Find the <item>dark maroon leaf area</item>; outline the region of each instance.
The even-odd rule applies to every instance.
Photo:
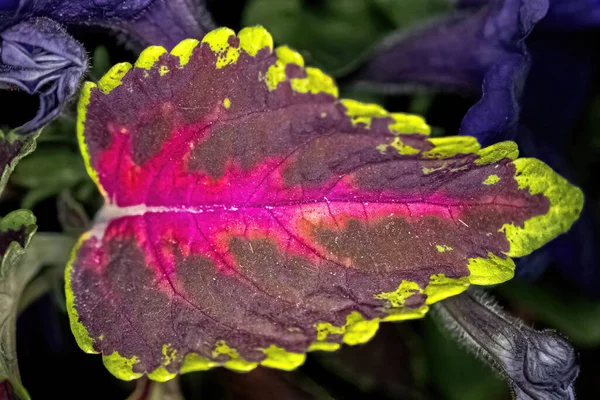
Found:
[[[5,231],[0,232],[0,257],[4,256],[10,244],[14,242],[18,243],[21,247],[25,248],[25,245],[29,235],[27,234],[25,226],[21,226],[18,230],[9,229]]]

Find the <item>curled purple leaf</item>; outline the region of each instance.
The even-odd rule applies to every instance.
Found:
[[[113,19],[131,19],[135,18],[151,4],[159,0],[45,0],[41,1],[35,0],[20,0],[18,9],[16,10],[17,18],[31,16],[44,16],[63,23],[92,23],[98,21],[105,21]]]
[[[58,24],[46,18],[35,18],[18,24],[0,33],[0,88],[18,88],[30,94],[39,96],[39,110],[34,118],[15,130],[18,133],[25,134],[35,132],[56,117],[64,108],[78,87],[81,78],[87,68],[87,58],[84,48],[76,41]]]
[[[435,306],[435,314],[452,333],[466,346],[480,355],[508,380],[511,385],[515,399],[520,400],[546,399],[551,400],[575,399],[573,384],[579,369],[574,350],[566,339],[549,330],[537,331],[524,325],[519,321],[503,312],[493,300],[480,291],[468,291],[463,294],[449,299]]]
[[[182,40],[188,38],[201,38],[208,32],[216,27],[204,5],[204,1],[192,0],[157,0],[143,12],[140,17],[133,20],[126,20],[113,24],[112,27],[127,34],[133,41],[142,47],[150,45],[160,45],[171,49]]]
[[[95,25],[112,29],[124,34],[142,48],[151,45],[161,45],[171,48],[180,41],[187,38],[200,38],[215,27],[210,15],[205,7],[205,0],[105,0],[101,1],[81,0],[55,0],[43,1],[23,0],[18,8],[13,7],[12,21],[20,21],[33,17],[46,17],[63,24],[76,25]]]
[[[524,41],[538,21],[544,17],[548,6],[548,0],[496,0],[481,8],[467,10],[437,21],[411,34],[398,34],[389,38],[354,71],[346,77],[361,86],[386,91],[399,91],[412,84],[455,89],[481,96],[481,100],[468,111],[461,125],[460,134],[474,136],[487,145],[500,141],[514,138],[520,108],[519,100],[529,68],[529,57]]]

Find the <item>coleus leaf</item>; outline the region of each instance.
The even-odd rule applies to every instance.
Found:
[[[39,270],[39,265],[20,265],[21,260],[30,241],[37,228],[35,224],[36,220],[32,213],[27,210],[19,210],[11,213],[0,220],[0,353],[0,398],[12,398],[12,393],[16,394],[20,399],[29,399],[29,395],[21,382],[16,353],[16,320],[20,297],[25,287]]]
[[[423,317],[430,304],[463,291],[471,284],[484,285],[502,283],[513,276],[513,257],[524,256],[569,228],[580,212],[583,194],[537,159],[516,159],[516,146],[508,141],[483,149],[473,137],[428,138],[429,128],[419,116],[389,113],[376,105],[338,99],[334,81],[316,68],[304,68],[302,57],[287,47],[272,48],[273,39],[262,27],[246,28],[237,35],[226,27],[208,33],[201,42],[186,39],[169,53],[159,46],[146,49],[135,64],[117,64],[97,83],[86,83],[79,104],[78,136],[88,171],[107,201],[93,228],[81,237],[66,270],[67,303],[73,332],[83,351],[102,354],[106,367],[120,379],[136,379],[146,374],[153,380],[167,380],[181,373],[221,366],[244,372],[260,365],[291,370],[302,363],[308,350],[336,350],[341,343],[356,344],[370,340],[381,322]]]

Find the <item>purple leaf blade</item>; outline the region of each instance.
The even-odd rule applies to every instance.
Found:
[[[536,159],[516,159],[516,146],[508,141],[483,149],[473,137],[428,138],[429,128],[420,117],[389,113],[377,105],[338,99],[335,83],[319,70],[304,66],[302,57],[285,46],[273,51],[272,37],[260,26],[235,33],[225,28],[213,31],[201,41],[184,41],[170,53],[158,46],[146,49],[134,66],[119,63],[96,85],[86,84],[80,101],[79,140],[88,171],[106,199],[94,227],[81,237],[66,271],[67,300],[72,328],[82,350],[102,354],[106,367],[120,379],[134,379],[146,375],[155,380],[168,380],[181,373],[221,366],[245,372],[259,365],[290,370],[303,363],[306,351],[336,349],[342,344],[359,344],[371,339],[381,322],[423,317],[430,304],[463,291],[471,284],[485,285],[503,282],[514,275],[513,257],[524,256],[569,228],[580,212],[583,199],[580,191]]]

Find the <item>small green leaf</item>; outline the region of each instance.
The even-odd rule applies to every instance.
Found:
[[[16,318],[20,295],[27,284],[37,272],[38,268],[27,268],[29,265],[19,264],[30,241],[37,228],[33,214],[27,210],[18,210],[9,214],[0,221],[0,255],[2,259],[0,267],[0,383],[8,381],[9,385],[3,385],[5,390],[10,386],[18,398],[26,400],[30,399],[29,395],[21,383],[16,351]]]
[[[39,136],[37,140],[38,144],[46,143],[67,144],[76,145],[77,143],[75,132],[75,120],[65,114],[53,121],[43,129],[43,134]]]
[[[64,308],[64,296],[62,292],[62,287],[64,276],[64,267],[70,255],[70,251],[75,243],[75,239],[68,235],[53,233],[38,233],[31,242],[24,258],[21,263],[21,268],[39,271],[41,267],[45,267],[27,286],[21,296],[18,313],[25,310],[28,306],[41,296],[50,290],[59,294],[56,299]]]
[[[63,190],[57,199],[58,218],[62,228],[68,234],[75,236],[79,236],[88,229],[90,225],[90,221],[83,207],[71,194],[69,190]]]
[[[452,9],[452,2],[449,0],[404,0],[400,2],[397,0],[372,0],[376,5],[380,7],[382,12],[386,14],[397,26],[406,29],[425,20],[450,12]]]
[[[0,194],[3,191],[10,176],[18,162],[24,157],[34,151],[36,146],[36,139],[37,135],[29,136],[22,138],[10,131],[7,135],[0,130],[0,168],[1,172],[0,179]]]
[[[25,208],[32,208],[41,201],[49,197],[56,195],[66,189],[71,188],[83,181],[87,180],[86,172],[81,157],[67,146],[59,146],[52,144],[47,144],[39,147],[35,153],[20,163],[15,169],[11,179],[12,183],[30,190],[23,199],[21,206]]]

